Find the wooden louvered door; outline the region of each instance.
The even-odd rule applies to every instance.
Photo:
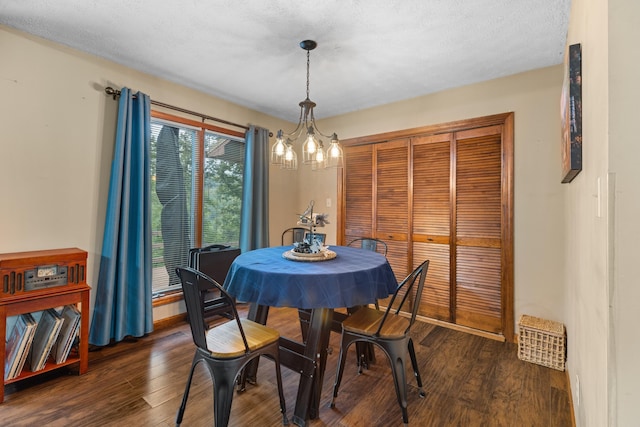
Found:
[[[425,289],[419,309],[419,314],[441,320],[449,321],[453,318],[451,308],[451,287],[450,272],[451,212],[452,208],[451,195],[451,144],[452,134],[437,135],[413,138],[413,219],[412,223],[413,267],[417,266],[426,259],[430,260],[428,272],[429,280],[425,282]]]
[[[362,145],[364,146],[348,147],[345,153],[344,184],[344,199],[345,235],[343,244],[347,244],[356,238],[363,237],[373,237],[374,192],[373,145]]]
[[[408,209],[408,139],[382,144],[347,147],[345,151],[344,186],[345,201],[344,205],[345,224],[344,245],[357,237],[371,237],[384,240],[388,247],[387,256],[397,278],[401,280],[406,276],[408,265],[407,253],[408,227],[409,216]]]
[[[493,334],[502,335],[509,340],[514,338],[513,299],[513,113],[499,115],[393,133],[358,139],[353,145],[345,144],[346,165],[339,189],[342,216],[339,220],[339,230],[344,223],[344,234],[339,234],[339,241],[345,243],[356,237],[369,235],[384,240],[389,245],[388,258],[398,280],[427,258],[430,262],[419,315]]]
[[[499,126],[490,127],[455,133],[455,240],[453,248],[454,252],[455,268],[452,273],[455,277],[455,323],[486,331],[499,333],[503,330],[501,310],[502,303],[501,292],[501,170],[501,135]]]
[[[374,197],[375,219],[373,233],[375,237],[386,242],[388,247],[387,258],[398,280],[402,280],[408,273],[408,235],[410,216],[408,206],[409,172],[409,139],[404,139],[375,145],[375,193]]]

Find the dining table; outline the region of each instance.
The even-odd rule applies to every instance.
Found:
[[[396,289],[398,282],[386,258],[378,253],[357,248],[341,246],[324,247],[326,257],[291,256],[292,246],[280,246],[252,250],[242,253],[233,261],[223,285],[226,291],[240,302],[251,303],[247,318],[266,325],[269,307],[288,307],[311,310],[308,329],[302,342],[280,336],[280,364],[300,373],[300,377],[292,423],[305,427],[309,419],[316,419],[319,414],[319,407],[334,309],[372,304],[392,294]],[[245,374],[249,379],[255,380],[257,364],[246,367]]]

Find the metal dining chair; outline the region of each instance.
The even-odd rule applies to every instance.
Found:
[[[354,239],[347,244],[347,246],[355,247],[359,247],[366,250],[369,250],[380,253],[386,257],[388,248],[386,242],[376,238],[364,238],[362,237]]]
[[[362,237],[351,240],[347,245],[347,246],[360,248],[379,253],[386,257],[388,249],[387,243],[382,240],[376,238]],[[359,343],[355,346],[357,347],[356,356],[358,361],[360,372],[361,373],[363,367],[368,369],[369,365],[375,361],[375,355],[371,346]],[[379,304],[377,299],[374,304],[376,309],[379,309]]]
[[[347,246],[354,247],[358,247],[363,249],[372,251],[377,252],[381,254],[386,257],[387,255],[388,247],[386,243],[382,240],[375,238],[361,238],[363,237],[354,239],[347,244]],[[375,304],[376,309],[380,309],[377,300]]]
[[[287,425],[286,407],[283,390],[279,357],[279,335],[278,331],[247,319],[239,319],[234,299],[214,280],[202,273],[191,268],[176,268],[177,274],[181,281],[191,330],[196,349],[190,370],[181,405],[176,416],[176,426],[181,425],[195,368],[201,361],[205,364],[212,378],[214,399],[214,427],[226,427],[229,421],[236,377],[249,361],[264,356],[274,361],[283,423]],[[203,293],[215,288],[231,308],[233,315],[232,320],[209,329],[205,323]]]
[[[334,407],[343,374],[347,352],[350,345],[357,342],[369,343],[379,347],[388,358],[390,363],[398,402],[402,411],[403,424],[408,425],[407,401],[407,384],[405,372],[406,359],[409,355],[417,383],[420,397],[425,397],[412,339],[409,334],[410,328],[414,324],[418,310],[429,263],[428,259],[421,264],[400,283],[389,303],[385,311],[363,307],[342,322],[342,332],[341,345],[332,400],[330,406]],[[410,314],[410,319],[399,313],[403,308]]]
[[[305,232],[310,231],[306,228],[300,227],[291,227],[284,230],[281,237],[281,246],[290,245],[296,242],[302,242],[304,239]],[[289,234],[291,237],[291,239],[288,239]]]

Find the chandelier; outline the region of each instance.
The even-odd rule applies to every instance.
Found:
[[[343,167],[343,150],[335,132],[330,137],[320,132],[315,122],[313,110],[316,105],[309,97],[309,77],[310,51],[316,48],[317,44],[314,40],[305,40],[300,43],[300,47],[307,51],[306,99],[299,103],[300,109],[300,115],[297,127],[291,133],[285,133],[280,129],[277,134],[276,139],[271,151],[271,163],[282,166],[280,168],[295,170],[298,166],[298,156],[292,145],[304,134],[304,141],[302,147],[302,163],[311,165],[313,169]],[[325,150],[324,143],[320,136],[329,139],[329,145]]]

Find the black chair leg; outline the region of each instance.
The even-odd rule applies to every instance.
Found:
[[[373,348],[373,344],[367,342],[361,341],[356,341],[356,362],[358,369],[358,375],[362,374],[363,369],[369,369],[371,364],[375,363],[375,356]],[[365,306],[354,306],[347,309],[348,313],[347,317],[355,312],[362,307],[367,307]],[[378,304],[377,299],[375,305],[378,310]],[[334,311],[334,321],[337,316]],[[340,324],[346,317],[343,319],[339,319]],[[340,333],[341,331],[341,323],[340,325]]]
[[[282,422],[284,426],[289,424],[288,418],[286,412],[286,405],[284,395],[281,373],[281,368],[279,360],[279,350],[277,346],[275,351],[272,355],[272,357],[276,366],[277,385],[279,394],[281,411],[282,415]]]
[[[419,372],[417,360],[414,347],[413,342],[411,338],[409,338],[408,347],[409,353],[411,360],[412,366],[419,390],[419,396],[422,398],[426,397],[426,393],[424,392],[421,377]]]
[[[189,393],[194,371],[199,359],[197,352],[193,360],[185,389],[182,400],[181,405],[176,415],[176,427],[180,426],[182,422],[183,416],[185,411]]]
[[[375,354],[373,344],[366,342],[356,342],[356,354],[357,358],[358,374],[362,374],[363,369],[369,369],[371,365],[375,363]]]
[[[335,407],[335,401],[337,397],[344,370],[348,348],[351,342],[344,342],[343,340],[341,347],[338,361],[338,365],[336,371],[336,378],[334,384],[333,393],[333,397],[330,405],[331,409]]]
[[[358,375],[362,374],[363,370],[364,369],[368,369],[368,366],[364,348],[363,347],[363,343],[356,343],[356,355],[357,359]]]
[[[405,364],[405,359],[408,344],[405,342],[403,346],[402,343],[399,347],[400,342],[395,342],[386,346],[386,350],[391,366],[398,402],[402,411],[403,423],[408,426],[407,395],[406,383]]]
[[[221,367],[213,366],[209,364],[210,369],[213,375],[214,409],[214,427],[226,427],[229,421],[234,390],[235,379],[238,370],[234,368],[225,366]]]

